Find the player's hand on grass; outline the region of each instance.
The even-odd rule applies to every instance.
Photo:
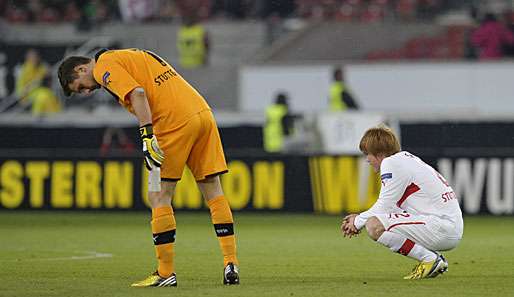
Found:
[[[360,231],[355,229],[355,227],[351,226],[346,222],[341,228],[342,232],[344,237],[348,237],[351,238],[358,235],[360,232]]]
[[[160,148],[158,144],[157,139],[153,133],[153,129],[152,124],[148,124],[140,127],[140,133],[143,145],[143,151],[145,164],[148,170],[151,170],[156,167],[160,167],[164,159],[164,153]]]
[[[345,217],[341,225],[341,233],[342,231],[344,237],[348,237],[350,238],[358,235],[361,232],[355,227],[354,222],[355,218],[358,214],[350,214]]]

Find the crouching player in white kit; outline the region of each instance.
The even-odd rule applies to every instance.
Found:
[[[400,151],[400,145],[394,133],[388,128],[384,126],[379,126],[368,130],[361,139],[360,149],[376,172],[380,172],[382,185],[379,196],[375,204],[368,210],[359,214],[351,214],[345,217],[341,226],[344,236],[353,237],[365,226],[368,234],[372,239],[384,245],[393,251],[420,261],[405,279],[418,279],[435,277],[447,271],[448,263],[438,251],[450,250],[456,247],[463,235],[463,225],[462,214],[455,194],[444,178],[437,171],[417,157],[405,151]]]

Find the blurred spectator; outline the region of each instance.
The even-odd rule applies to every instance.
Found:
[[[335,20],[343,22],[349,22],[355,20],[358,16],[358,11],[354,6],[347,3],[345,3],[339,7],[335,14]]]
[[[26,10],[12,2],[8,2],[7,7],[4,14],[7,21],[11,23],[23,23],[28,21],[29,20],[29,16],[27,10]]]
[[[156,14],[159,9],[158,6],[158,1],[150,0],[118,0],[118,3],[122,19],[125,22],[139,22],[152,19]]]
[[[184,18],[181,27],[179,28],[177,40],[177,48],[179,52],[179,62],[182,68],[190,69],[199,68],[208,64],[209,48],[209,38],[208,33],[202,24],[198,22],[196,14],[192,13],[192,14]]]
[[[437,15],[437,11],[440,9],[441,5],[442,5],[441,0],[418,0],[417,14],[420,19],[431,19]]]
[[[360,20],[365,23],[375,22],[379,21],[382,21],[384,17],[384,12],[383,7],[376,4],[370,4],[365,10],[361,15],[361,16]]]
[[[263,2],[261,14],[261,17],[266,18],[274,14],[278,14],[282,18],[288,17],[292,15],[295,11],[296,5],[294,0],[283,0],[279,1],[273,0],[262,0]]]
[[[330,87],[329,94],[329,107],[330,111],[345,111],[349,109],[353,109],[357,110],[359,108],[355,101],[353,97],[348,90],[344,82],[343,77],[343,73],[341,68],[335,68],[333,74],[333,81]]]
[[[245,1],[237,0],[212,0],[212,15],[223,15],[230,18],[240,19],[244,19],[246,16]]]
[[[80,12],[79,16],[78,21],[76,24],[77,28],[77,30],[82,31],[88,31],[92,29],[93,27],[93,19],[91,6],[90,1],[86,0],[75,0],[76,4]]]
[[[413,21],[415,17],[416,7],[416,1],[414,0],[398,0],[396,3],[396,13],[399,18],[400,19],[404,21]]]
[[[507,29],[504,25],[496,19],[495,15],[491,13],[487,13],[484,18],[480,26],[472,34],[471,39],[472,43],[479,51],[479,59],[495,59],[503,57],[503,47],[507,45],[514,45],[514,36],[512,32]]]
[[[45,8],[41,2],[42,1],[36,0],[29,0],[26,6],[26,8],[28,12],[29,17],[29,21],[32,22],[40,21],[43,19],[40,17],[44,8]]]
[[[0,11],[4,12],[7,8],[8,1],[6,0],[0,0]]]
[[[158,15],[158,18],[163,21],[170,21],[174,19],[174,18],[178,18],[180,12],[175,1],[165,0],[160,0]]]
[[[104,4],[104,1],[97,0],[93,0],[89,2],[88,8],[88,12],[89,18],[93,20],[95,26],[100,25],[104,23],[110,19],[110,13],[109,8],[105,2]]]
[[[268,45],[270,45],[280,37],[285,31],[283,20],[279,15],[278,13],[274,13],[270,15],[269,15],[266,20],[266,41]]]
[[[293,122],[294,118],[290,113],[287,93],[278,93],[273,103],[266,108],[266,122],[263,131],[263,143],[265,151],[274,153],[282,151],[284,143],[284,138],[292,134],[293,132]]]
[[[61,103],[51,88],[51,76],[47,74],[44,78],[41,85],[33,90],[29,96],[29,100],[32,105],[32,115],[37,116],[43,116],[53,114],[61,111],[62,108]]]
[[[19,97],[20,103],[27,103],[26,100],[28,96],[30,96],[32,91],[36,88],[40,86],[43,79],[48,71],[47,65],[42,61],[38,51],[34,49],[29,49],[26,54],[25,60],[21,67],[20,71],[16,78],[15,96]]]
[[[178,9],[179,14],[179,18],[184,18],[188,17],[192,15],[196,16],[196,20],[200,22],[207,19],[212,16],[212,14],[216,13],[217,8],[215,8],[217,1],[213,0],[177,0],[173,2],[175,2]],[[223,12],[219,13],[223,16],[227,16]],[[225,10],[225,7],[220,7],[221,10]]]
[[[107,127],[104,132],[102,139],[102,142],[100,148],[100,156],[106,156],[115,149],[118,148],[118,155],[120,150],[125,154],[133,154],[135,150],[135,145],[130,139],[122,128],[116,127]]]
[[[64,11],[63,18],[64,22],[78,22],[82,15],[75,1],[71,1],[66,4]]]

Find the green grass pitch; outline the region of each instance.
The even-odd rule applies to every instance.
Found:
[[[222,286],[222,259],[207,210],[201,213],[177,212],[176,266],[178,281],[178,288],[129,288],[130,283],[145,277],[154,270],[154,253],[149,228],[149,214],[140,212],[19,212],[1,211],[0,216],[0,297],[94,296],[282,296],[514,296],[514,217],[465,217],[465,237],[456,250],[445,253],[450,264],[449,272],[441,277],[418,281],[405,281],[401,277],[410,271],[415,262],[399,255],[372,241],[364,234],[350,240],[342,237],[339,232],[340,217],[303,214],[235,213],[241,273],[241,286]]]

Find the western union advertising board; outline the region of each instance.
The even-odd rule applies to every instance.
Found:
[[[380,185],[377,177],[362,158],[338,156],[320,156],[316,157],[298,156],[283,156],[279,157],[252,157],[229,160],[229,173],[222,176],[221,180],[225,194],[234,210],[297,211],[336,214],[361,211],[371,206],[378,196]],[[2,158],[0,162],[0,209],[86,209],[97,210],[104,209],[131,210],[148,208],[147,195],[147,173],[140,158],[78,158],[60,159]],[[205,203],[190,172],[186,169],[181,180],[178,184],[173,201],[174,208],[194,210],[205,208]]]

